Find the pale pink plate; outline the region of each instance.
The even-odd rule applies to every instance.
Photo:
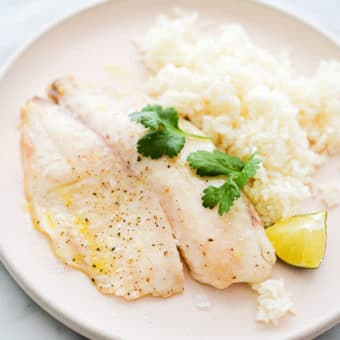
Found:
[[[59,22],[35,40],[6,67],[0,81],[1,120],[0,131],[1,164],[0,175],[2,193],[0,197],[1,216],[0,233],[0,254],[2,262],[22,287],[35,301],[56,318],[87,337],[125,339],[266,339],[309,337],[314,336],[340,321],[340,269],[340,209],[329,212],[328,245],[324,262],[318,270],[302,271],[278,263],[273,275],[284,277],[296,303],[296,317],[286,317],[277,327],[258,324],[254,320],[256,307],[255,294],[245,285],[236,285],[224,291],[219,291],[195,282],[187,277],[184,294],[167,299],[147,298],[134,302],[126,302],[121,299],[100,294],[83,274],[65,267],[52,255],[48,240],[32,228],[24,203],[18,129],[20,107],[29,96],[43,95],[47,84],[55,78],[71,74],[84,79],[121,87],[137,87],[142,83],[145,73],[141,65],[136,62],[137,53],[130,39],[144,31],[151,23],[154,17],[161,12],[169,12],[174,5],[189,9],[196,9],[206,17],[214,19],[218,22],[235,22],[244,25],[258,44],[276,51],[289,47],[298,72],[311,72],[322,58],[340,58],[340,51],[336,42],[309,25],[280,11],[256,3],[236,0],[183,1],[125,0],[103,3],[90,8]],[[194,298],[197,293],[208,295],[212,307],[204,312],[195,307]],[[334,160],[322,170],[334,176],[340,172],[340,160]]]

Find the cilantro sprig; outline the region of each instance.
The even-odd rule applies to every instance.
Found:
[[[241,197],[241,191],[248,182],[255,174],[258,168],[260,167],[261,159],[256,157],[256,152],[245,162],[236,157],[230,156],[220,151],[216,150],[212,151],[212,152],[200,150],[190,154],[187,158],[190,167],[194,169],[199,176],[228,176],[224,184],[218,187],[214,186],[208,186],[203,192],[202,199],[202,203],[204,207],[212,209],[218,205],[218,214],[221,216],[229,211],[235,200]]]
[[[132,121],[139,123],[150,130],[142,137],[138,140],[137,147],[137,151],[145,157],[150,157],[153,159],[157,159],[164,155],[166,155],[172,158],[178,155],[184,146],[187,135],[188,136],[201,139],[209,139],[204,136],[200,136],[183,131],[179,126],[179,119],[177,111],[173,108],[162,109],[164,108],[159,105],[148,105],[138,112],[135,112],[129,115]]]
[[[225,182],[220,186],[209,186],[203,190],[202,203],[204,207],[212,209],[218,205],[218,214],[221,215],[229,211],[235,200],[241,197],[241,191],[248,182],[255,174],[257,170],[260,166],[261,160],[256,157],[256,152],[245,162],[240,159],[217,150],[210,152],[201,150],[191,153],[187,158],[188,164],[194,169],[199,176],[227,176]],[[137,145],[137,151],[144,156],[157,159],[165,155],[172,158],[178,155],[185,145],[186,137],[192,137],[200,139],[209,139],[208,137],[192,134],[182,130],[179,126],[179,117],[177,111],[173,108],[164,108],[159,105],[148,105],[138,112],[134,112],[129,115],[132,121],[142,124],[145,128],[149,129],[145,135],[138,140]]]

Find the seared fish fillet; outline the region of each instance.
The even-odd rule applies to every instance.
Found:
[[[183,277],[182,266],[170,226],[158,201],[141,180],[132,174],[129,164],[123,162],[118,154],[108,147],[102,138],[75,119],[60,107],[43,99],[35,98],[28,101],[22,112],[22,151],[26,194],[34,224],[41,231],[49,236],[56,255],[64,262],[86,273],[101,292],[122,296],[127,299],[135,299],[145,295],[167,296],[183,291]]]
[[[146,102],[134,101],[133,96],[128,96],[129,106],[124,99],[120,99],[96,88],[79,84],[71,78],[57,80],[51,87],[50,95],[54,100],[68,108],[79,119],[105,138],[113,149],[120,148],[123,152],[125,159],[130,162],[132,169],[146,180],[151,189],[156,193],[170,222],[180,250],[193,278],[201,282],[206,283],[218,288],[224,288],[235,282],[261,282],[270,276],[272,267],[275,261],[274,251],[264,232],[263,226],[254,208],[244,195],[235,203],[229,213],[220,217],[215,210],[210,210],[203,207],[201,200],[201,193],[209,184],[218,185],[220,180],[213,179],[203,179],[195,175],[186,163],[186,158],[191,152],[199,150],[213,150],[214,146],[211,142],[188,138],[184,148],[177,158],[171,159],[164,157],[159,160],[153,160],[139,156],[136,150],[136,142],[143,134],[145,130],[141,126],[131,122],[127,114],[137,109],[141,109]],[[182,126],[187,132],[200,133],[189,122],[181,121]]]

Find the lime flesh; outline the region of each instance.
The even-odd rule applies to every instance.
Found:
[[[304,268],[318,268],[324,256],[326,246],[327,230],[327,211],[306,215],[296,216],[280,221],[266,229],[266,233],[273,246],[278,257],[283,261],[291,265]]]

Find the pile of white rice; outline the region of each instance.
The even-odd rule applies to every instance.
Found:
[[[254,180],[245,189],[248,196],[267,225],[295,213],[296,203],[310,196],[311,177],[317,166],[329,155],[340,151],[340,64],[334,61],[321,63],[313,79],[295,78],[287,56],[274,56],[269,52],[253,44],[242,27],[233,25],[221,27],[218,33],[208,36],[201,35],[198,15],[194,13],[174,18],[160,16],[139,44],[143,61],[152,74],[148,83],[148,93],[157,98],[158,103],[176,108],[181,115],[188,118],[210,136],[217,147],[229,153],[245,159],[255,150],[259,150],[259,154],[263,161],[263,168],[258,171]]]
[[[287,291],[284,284],[284,280],[282,278],[278,279],[270,279],[258,284],[253,284],[252,287],[258,294],[257,303],[258,301],[258,307],[256,316],[256,320],[261,322],[277,324],[279,319],[284,316],[288,313],[294,313],[294,306],[289,293]]]

